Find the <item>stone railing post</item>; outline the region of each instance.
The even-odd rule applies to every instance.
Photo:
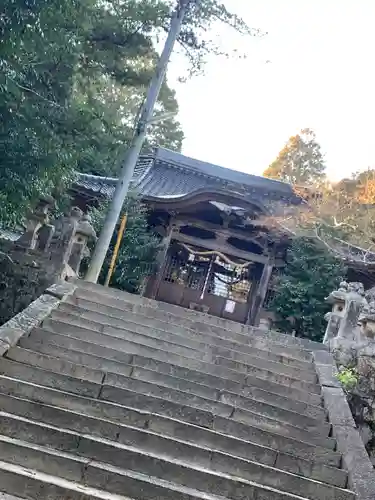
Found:
[[[71,277],[76,276],[76,272],[70,267],[69,262],[71,258],[75,241],[76,241],[76,233],[84,213],[78,207],[73,207],[68,215],[64,215],[53,221],[54,230],[49,247],[49,252],[51,264],[55,269],[60,279],[66,279],[66,277]]]
[[[339,289],[334,291],[327,297],[326,302],[332,305],[332,311],[327,313],[325,316],[326,321],[328,322],[325,334],[323,341],[324,344],[329,344],[333,338],[337,337],[341,322],[344,315],[346,293],[347,293],[347,282],[341,282],[339,288]]]

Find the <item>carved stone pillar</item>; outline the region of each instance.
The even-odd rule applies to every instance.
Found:
[[[361,335],[358,323],[362,309],[366,304],[366,300],[364,296],[364,289],[362,283],[351,283],[341,282],[339,291],[337,291],[336,296],[340,295],[345,301],[345,305],[338,327],[331,328],[331,332],[326,332],[326,336],[325,340],[339,365],[347,366],[355,361],[357,349],[361,343]],[[334,337],[333,332],[337,330],[337,333]]]
[[[366,303],[364,295],[364,288],[362,283],[347,283],[347,290],[345,300],[345,307],[343,317],[338,332],[337,339],[356,340],[356,333],[358,330],[358,321],[362,310]]]
[[[361,338],[364,340],[368,339],[375,340],[375,301],[372,301],[364,306],[359,318],[358,322],[360,326],[361,330]]]
[[[341,322],[344,315],[345,302],[347,291],[348,284],[346,282],[342,282],[339,287],[339,289],[334,291],[327,297],[326,302],[332,305],[332,311],[327,313],[325,316],[326,321],[328,322],[325,334],[323,341],[324,344],[329,344],[333,338],[337,337]]]
[[[264,265],[261,277],[256,293],[255,298],[251,306],[248,324],[255,326],[259,326],[260,316],[261,310],[263,306],[266,295],[269,285],[274,265],[270,261]]]
[[[63,216],[57,219],[53,223],[55,229],[50,246],[51,252],[51,258],[56,262],[60,262],[63,267],[67,267],[70,257],[71,257],[73,245],[75,241],[75,235],[80,221],[84,213],[78,208],[74,206],[71,210],[69,215]]]
[[[91,217],[86,213],[78,223],[74,236],[70,256],[68,262],[69,265],[72,269],[77,275],[79,274],[80,266],[83,258],[89,256],[89,250],[87,245],[90,240],[96,240],[96,233],[94,229],[91,224]]]

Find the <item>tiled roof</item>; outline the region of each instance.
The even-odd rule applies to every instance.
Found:
[[[264,192],[267,197],[271,194],[281,197],[293,197],[293,190],[289,184],[233,170],[197,160],[188,157],[163,148],[159,148],[151,155],[140,156],[132,181],[132,186],[143,196],[147,198],[174,198],[181,197],[202,189],[213,190],[224,190],[243,195],[249,194],[255,191]],[[117,179],[84,174],[79,174],[76,183],[76,188],[107,197],[111,197],[114,191]]]

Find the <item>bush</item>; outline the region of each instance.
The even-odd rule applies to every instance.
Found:
[[[300,237],[295,239],[287,253],[287,259],[283,274],[277,280],[275,284],[275,295],[270,305],[270,310],[276,313],[277,318],[275,326],[279,329],[287,333],[295,332],[296,336],[318,341],[322,340],[326,326],[324,318],[325,313],[331,308],[326,304],[325,299],[339,284],[345,274],[346,270],[341,260],[337,259],[319,242],[311,238]]]
[[[136,194],[130,194],[124,205],[123,210],[114,234],[103,268],[99,278],[99,283],[104,283],[117,239],[120,222],[124,214],[128,214],[125,230],[120,247],[114,271],[110,282],[110,286],[133,293],[140,293],[145,278],[156,272],[156,259],[160,246],[160,238],[152,232],[148,226],[147,215],[148,215],[147,208]],[[103,225],[108,207],[108,202],[100,205],[100,207],[91,209],[90,213],[93,225],[98,234]]]

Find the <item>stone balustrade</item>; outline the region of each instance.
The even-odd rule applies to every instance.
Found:
[[[26,307],[37,298],[51,285],[69,277],[78,277],[82,259],[89,255],[88,243],[97,238],[89,217],[78,208],[74,207],[67,213],[55,219],[51,219],[50,212],[54,205],[54,200],[50,197],[42,197],[35,209],[28,214],[24,234],[15,242],[0,240],[0,324],[6,321]]]

